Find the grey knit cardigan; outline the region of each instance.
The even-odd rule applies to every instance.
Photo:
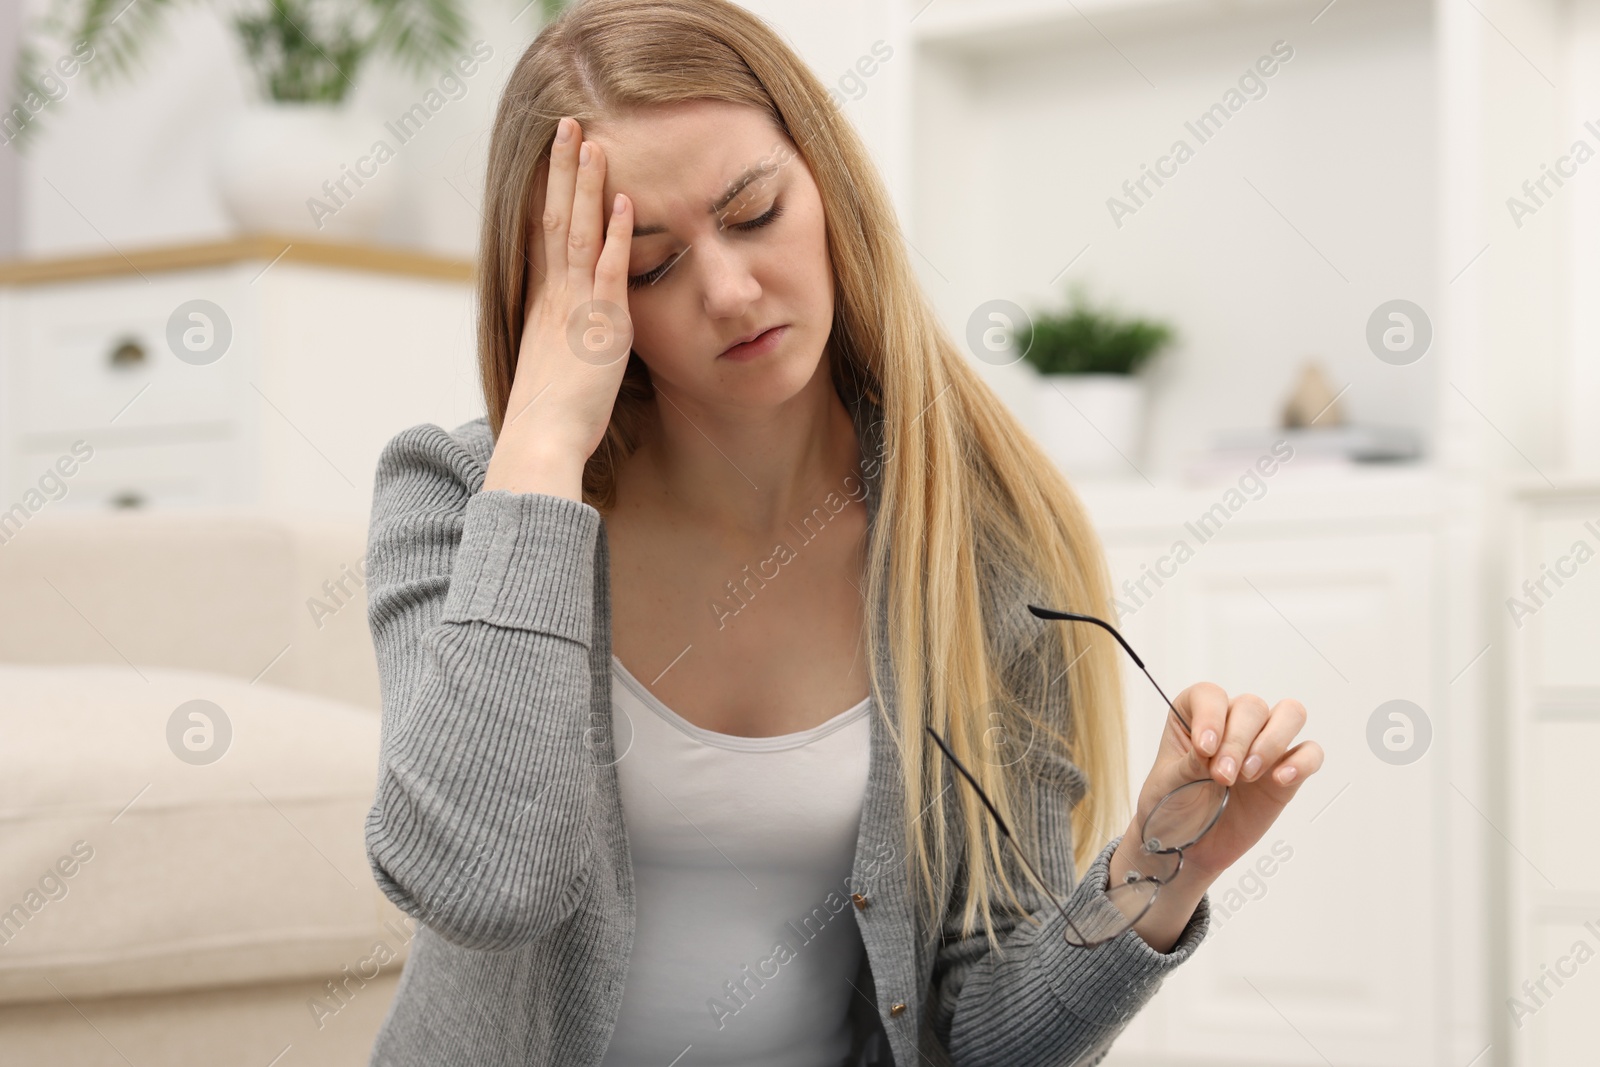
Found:
[[[485,417],[447,431],[434,424],[413,425],[388,442],[378,462],[368,542],[368,612],[381,680],[381,748],[375,798],[364,827],[370,867],[386,896],[419,923],[398,987],[371,1053],[370,1064],[397,1067],[587,1067],[601,1063],[620,1007],[636,918],[633,880],[611,739],[611,628],[607,538],[600,512],[587,504],[551,494],[481,490],[493,444]],[[851,912],[867,950],[850,1002],[855,1045],[847,1065],[1014,1067],[1100,1063],[1116,1034],[1206,935],[1210,903],[1204,899],[1171,952],[1157,953],[1132,931],[1091,951],[1066,944],[1060,913],[1022,877],[1014,883],[1035,924],[997,901],[995,916],[1003,954],[992,954],[983,933],[960,937],[953,898],[939,932],[919,928],[903,841],[903,780],[888,722],[900,713],[887,663],[876,667],[884,704],[873,703],[870,769],[848,898],[826,907]],[[1033,863],[1069,908],[1104,909],[1111,841],[1074,886],[1070,808],[1087,786],[1077,768],[1055,756],[1028,762],[1026,794],[1044,843]],[[993,615],[1019,646],[1031,645],[1045,623],[1025,611],[1029,588],[991,573]],[[876,522],[883,437],[876,403],[848,401],[861,444],[870,523]],[[1065,682],[1037,696],[1064,715]],[[968,788],[949,774],[945,789]]]

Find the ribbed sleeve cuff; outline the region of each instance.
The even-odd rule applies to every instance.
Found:
[[[598,511],[586,503],[551,494],[514,492],[499,489],[476,492],[463,510],[463,530],[454,561],[449,590],[441,610],[441,622],[479,621],[557,635],[589,646],[592,637],[595,551],[601,519]]]
[[[1132,928],[1110,941],[1090,949],[1073,946],[1063,937],[1064,921],[1055,910],[1039,930],[1041,959],[1051,988],[1066,1009],[1086,1020],[1110,1024],[1121,1023],[1152,996],[1165,976],[1188,959],[1206,935],[1209,927],[1209,896],[1203,896],[1189,922],[1170,952],[1157,952]],[[1074,916],[1102,908],[1116,908],[1105,896],[1111,857],[1120,842],[1120,836],[1109,843],[1090,866],[1070,899],[1063,902]],[[1121,996],[1107,996],[1107,990],[1120,990]]]

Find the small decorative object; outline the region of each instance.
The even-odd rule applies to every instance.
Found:
[[[1170,326],[1139,318],[1123,318],[1108,310],[1091,309],[1081,289],[1075,287],[1067,313],[1036,315],[1017,332],[1016,345],[1040,375],[1037,400],[1041,442],[1066,474],[1087,477],[1133,476],[1141,460],[1146,396],[1138,370],[1174,339]]]
[[[1339,403],[1340,390],[1336,390],[1318,361],[1308,359],[1301,367],[1275,427],[1231,428],[1215,432],[1210,449],[1192,451],[1184,461],[1183,473],[1192,483],[1203,484],[1230,479],[1265,458],[1295,471],[1350,468],[1357,464],[1419,462],[1424,456],[1422,437],[1414,427],[1353,421]]]
[[[1281,427],[1290,429],[1306,427],[1330,428],[1344,425],[1345,417],[1337,399],[1338,393],[1325,375],[1319,363],[1313,360],[1305,363],[1283,410]]]
[[[384,55],[418,78],[448,68],[466,52],[466,0],[225,0],[218,9],[234,30],[257,86],[257,98],[217,140],[215,161],[220,194],[241,230],[356,235],[371,235],[397,191],[393,180],[359,182],[347,173],[371,149],[384,119],[352,108],[346,99],[368,59]],[[47,105],[62,98],[67,56],[73,73],[82,70],[93,87],[132,74],[152,33],[180,0],[54,0],[22,37],[10,114],[23,116],[20,126],[4,131],[19,149],[32,137]],[[569,0],[532,0],[548,19],[556,16]],[[313,212],[312,199],[337,208],[332,212]],[[324,184],[343,190],[330,194]]]

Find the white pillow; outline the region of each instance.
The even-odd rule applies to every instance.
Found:
[[[213,672],[121,665],[0,665],[0,1003],[59,999],[59,995],[98,996],[319,976],[354,989],[384,962],[403,958],[416,926],[385,898],[372,879],[365,856],[362,825],[373,798],[379,735],[375,713],[344,702]]]

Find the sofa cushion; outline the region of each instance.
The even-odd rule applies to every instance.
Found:
[[[366,520],[230,510],[138,508],[83,512],[42,512],[7,541],[0,523],[0,641],[0,662],[40,664],[133,663],[194,670],[211,670],[344,700],[378,710],[379,682],[365,606]]]
[[[315,976],[349,988],[391,960],[403,958],[415,927],[375,886],[365,856],[362,826],[374,792],[378,739],[377,714],[353,704],[213,672],[131,665],[0,665],[0,1003],[101,996]]]

